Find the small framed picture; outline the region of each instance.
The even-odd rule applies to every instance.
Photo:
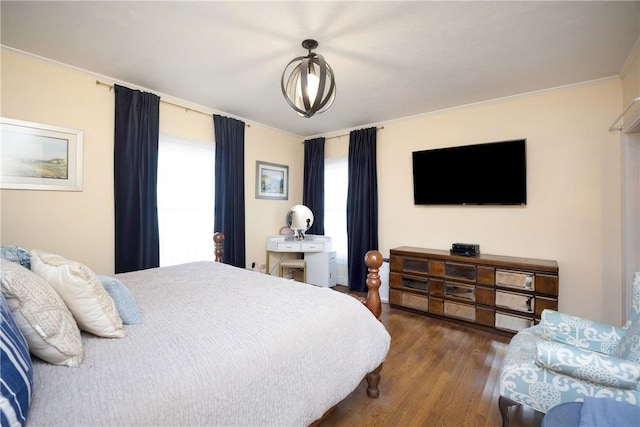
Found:
[[[288,166],[258,161],[256,163],[256,198],[261,199],[288,200]]]
[[[71,191],[82,191],[82,171],[83,131],[65,128],[6,118],[0,118],[0,188],[7,189]]]

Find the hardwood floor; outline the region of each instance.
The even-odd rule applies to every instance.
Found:
[[[450,426],[497,427],[501,425],[501,417],[498,408],[498,380],[499,370],[510,338],[392,308],[383,303],[382,321],[392,336],[391,348],[382,370],[380,387],[381,395],[377,400],[366,397],[366,382],[362,382],[352,394],[337,405],[334,411],[323,420],[320,427],[343,426]],[[511,410],[510,423],[511,427],[539,427],[542,416],[529,408],[516,408]]]

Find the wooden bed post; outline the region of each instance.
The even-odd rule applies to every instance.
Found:
[[[380,364],[375,370],[367,374],[366,377],[367,383],[368,385],[366,393],[369,398],[378,398],[380,393],[378,386],[380,381],[380,372],[382,368],[382,364]]]
[[[383,262],[383,256],[377,251],[373,250],[366,253],[364,260],[369,272],[368,273],[366,283],[368,290],[367,297],[365,303],[367,307],[378,320],[381,316],[382,308],[379,290],[381,283],[379,274],[379,270]],[[366,380],[368,385],[366,393],[369,398],[378,398],[380,393],[378,386],[380,381],[380,372],[382,368],[382,363],[373,371],[366,375]]]
[[[224,240],[224,234],[220,232],[216,232],[213,237],[213,240],[215,244],[215,262],[222,262],[223,260],[222,256],[223,254],[222,244]]]
[[[366,253],[364,258],[365,264],[368,268],[368,272],[366,284],[368,289],[368,292],[366,300],[366,307],[372,312],[375,317],[379,319],[381,314],[382,309],[379,291],[381,283],[379,274],[379,270],[383,262],[383,258],[379,251],[372,250]]]

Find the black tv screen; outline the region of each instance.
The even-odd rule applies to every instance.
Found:
[[[526,139],[436,149],[413,152],[414,204],[419,205],[525,205],[527,200],[526,195]]]

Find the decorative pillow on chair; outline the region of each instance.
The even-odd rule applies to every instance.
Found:
[[[102,337],[117,338],[125,335],[121,320],[113,300],[108,293],[101,285],[95,273],[83,264],[68,260],[64,257],[37,250],[31,250],[31,262],[32,270],[48,282],[62,298],[73,315],[80,329]]]
[[[596,352],[575,347],[552,341],[537,341],[535,359],[537,365],[566,375],[606,386],[632,390],[637,388],[640,377],[640,365],[626,360]]]
[[[124,324],[130,325],[141,324],[141,318],[138,307],[132,295],[127,287],[119,280],[115,278],[107,276],[98,276],[99,281],[112,298],[116,306],[118,312]]]
[[[543,330],[541,336],[545,339],[559,342],[581,348],[595,351],[606,354],[612,354],[625,332],[622,328],[618,328],[611,325],[590,320],[547,309],[542,312],[540,324]]]
[[[83,356],[82,344],[80,332],[72,315],[62,299],[48,283],[37,275],[18,264],[0,258],[0,286],[15,320],[26,339],[31,353],[45,361],[56,365],[77,366],[81,363]]]
[[[22,426],[26,421],[30,400],[33,380],[32,364],[26,340],[14,320],[4,297],[0,292],[0,371],[1,375],[0,388],[0,426]]]

